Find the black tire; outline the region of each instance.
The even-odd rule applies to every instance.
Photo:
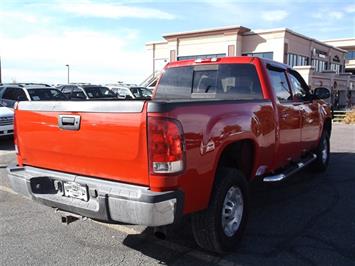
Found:
[[[221,254],[222,254],[235,248],[242,237],[247,220],[248,212],[248,185],[244,176],[240,171],[232,168],[221,168],[217,173],[215,184],[213,189],[209,206],[206,210],[193,214],[191,218],[192,224],[192,229],[195,240],[200,247],[206,250]],[[225,230],[222,225],[222,211],[226,211],[225,202],[228,191],[237,191],[238,195],[242,195],[242,200],[238,200],[243,204],[243,210],[238,212],[243,214],[239,220],[239,225],[233,235],[229,236],[225,233]],[[239,206],[242,204],[236,204]]]
[[[326,170],[329,162],[330,150],[330,146],[329,135],[327,131],[323,131],[319,144],[315,151],[316,156],[317,154],[317,159],[313,162],[312,166],[312,170],[315,172],[322,172]]]

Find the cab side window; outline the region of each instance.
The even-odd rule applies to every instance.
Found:
[[[293,101],[303,101],[307,100],[309,92],[308,93],[308,89],[305,83],[301,81],[303,81],[300,76],[299,78],[299,74],[293,72],[289,72],[289,78],[291,86],[293,97]]]
[[[71,96],[72,91],[72,87],[70,86],[63,86],[62,90],[61,90],[64,95],[68,98],[72,97]]]
[[[277,99],[281,102],[283,102],[292,101],[292,97],[286,76],[286,72],[283,70],[272,69],[268,69],[268,73],[272,87],[273,90],[276,95]]]

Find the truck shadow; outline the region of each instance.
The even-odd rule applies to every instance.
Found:
[[[234,252],[222,257],[205,252],[199,249],[195,243],[189,224],[189,219],[185,220],[179,228],[171,229],[166,240],[159,240],[153,237],[153,229],[147,228],[141,235],[128,235],[123,243],[127,246],[136,250],[165,264],[204,265],[220,263],[257,264],[267,261],[273,264],[283,260],[293,263],[311,264],[330,263],[326,258],[329,252],[347,261],[355,262],[355,240],[351,232],[355,232],[351,221],[355,221],[355,213],[352,208],[355,204],[355,198],[353,194],[355,187],[355,153],[332,153],[330,163],[326,172],[318,174],[313,173],[307,169],[293,176],[282,183],[274,184],[254,183],[251,187],[251,194],[249,222],[243,240]]]
[[[2,136],[4,137],[0,137],[0,151],[13,151],[15,150],[13,136]]]

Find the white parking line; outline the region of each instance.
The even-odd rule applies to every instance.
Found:
[[[15,154],[16,152],[13,150],[8,151],[6,150],[0,150],[0,156],[3,155],[11,154]]]
[[[0,185],[0,191],[6,192],[11,194],[18,195],[18,194],[11,189],[11,188],[3,186]]]

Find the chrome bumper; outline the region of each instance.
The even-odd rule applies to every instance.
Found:
[[[132,185],[89,177],[74,175],[27,166],[23,167],[15,167],[7,167],[9,180],[13,190],[19,194],[39,202],[45,205],[86,217],[106,221],[113,221],[150,226],[159,226],[171,224],[175,222],[181,217],[182,213],[183,195],[181,191],[155,192],[150,191],[147,187]],[[74,182],[87,186],[89,197],[88,201],[84,201],[79,199],[65,197],[57,185],[63,182]]]

